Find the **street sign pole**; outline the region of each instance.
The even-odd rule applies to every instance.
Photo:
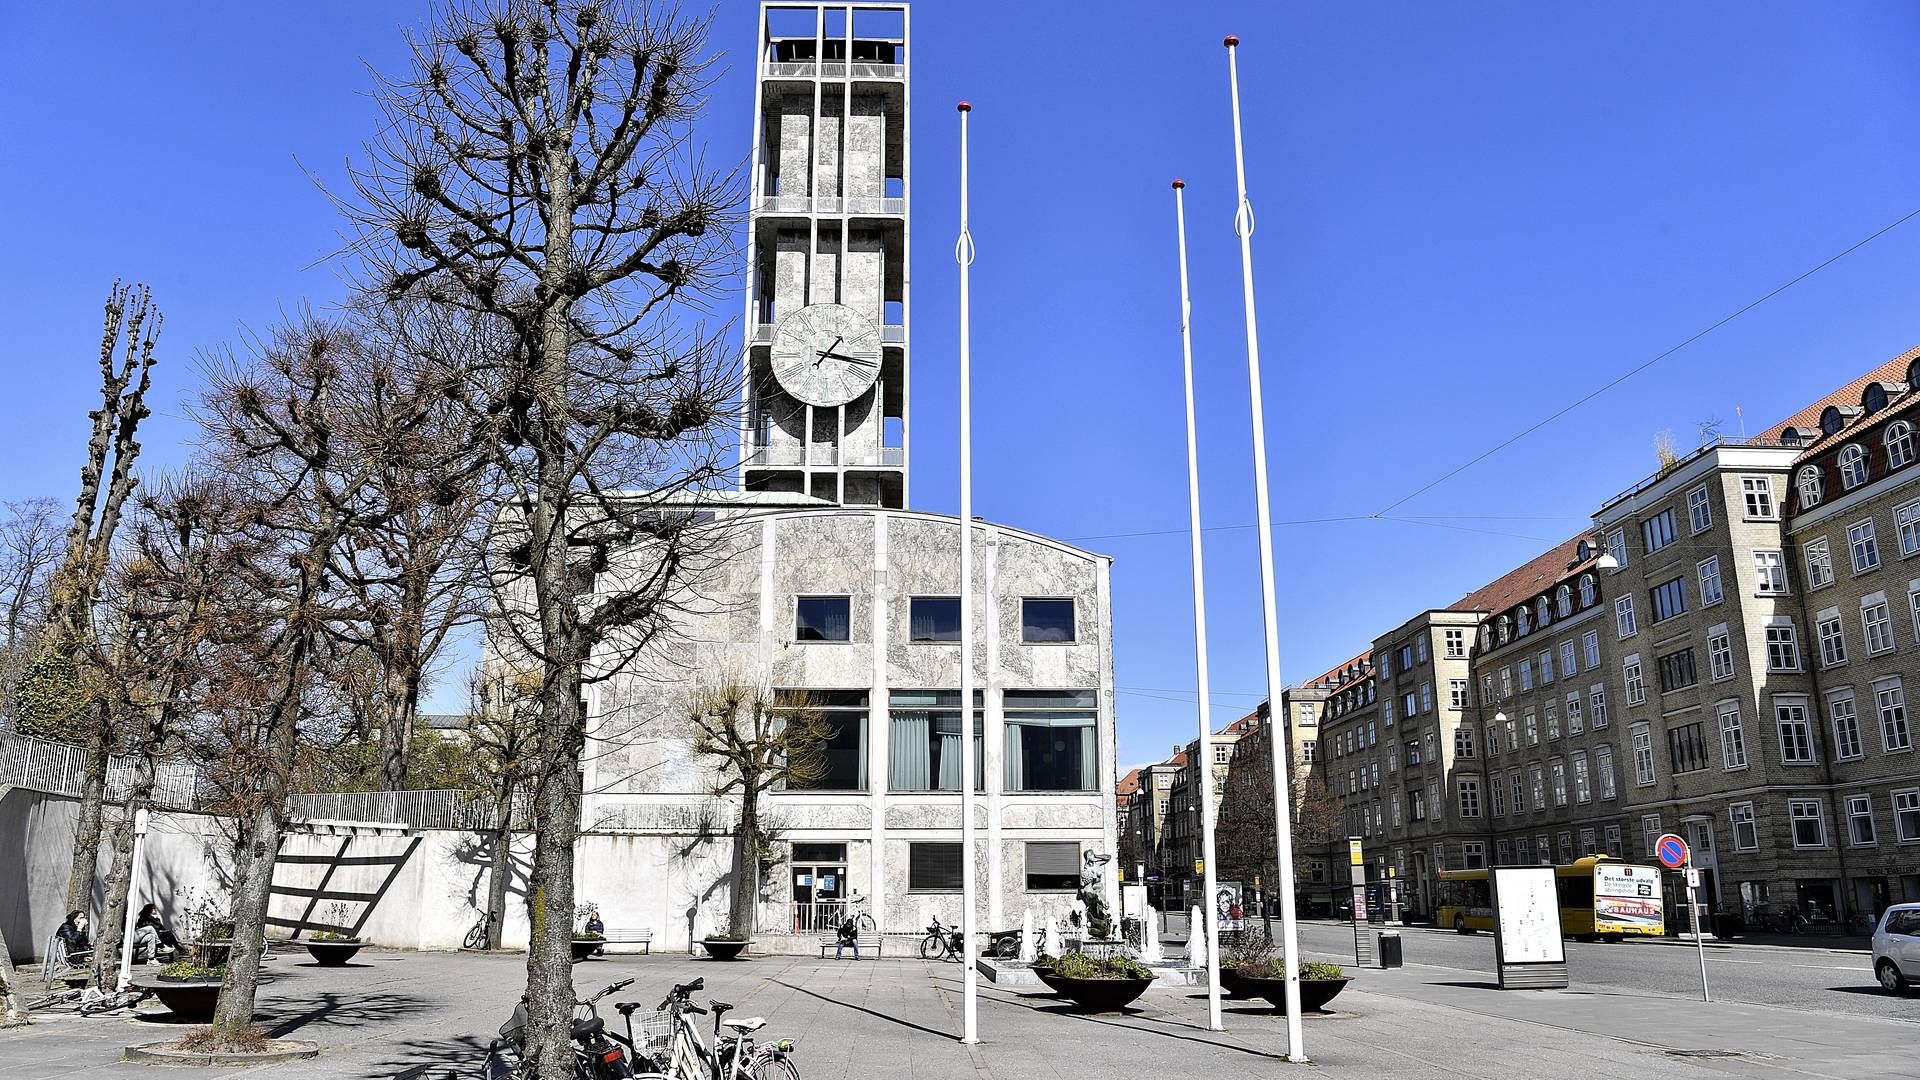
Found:
[[[1686,881],[1688,892],[1691,920],[1697,948],[1702,986],[1703,1002],[1711,1002],[1708,984],[1706,962],[1704,951],[1704,935],[1701,923],[1699,899],[1699,871],[1692,864],[1689,857],[1686,872]]]

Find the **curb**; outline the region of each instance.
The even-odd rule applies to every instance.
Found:
[[[254,1053],[230,1052],[192,1052],[165,1048],[161,1042],[126,1047],[123,1052],[123,1061],[178,1066],[245,1066],[315,1058],[320,1052],[319,1043],[284,1040],[280,1048]]]

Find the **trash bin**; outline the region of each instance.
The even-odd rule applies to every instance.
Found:
[[[1401,936],[1398,931],[1386,930],[1379,934],[1377,945],[1378,964],[1382,968],[1398,968],[1403,964]]]

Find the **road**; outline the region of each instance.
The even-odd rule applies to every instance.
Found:
[[[1767,945],[1710,945],[1706,951],[1709,984],[1714,1000],[1781,1006],[1810,1011],[1920,1022],[1920,995],[1892,996],[1879,991],[1865,954]],[[1614,944],[1567,941],[1567,957],[1572,987],[1647,992],[1697,998],[1701,990],[1698,955],[1692,946],[1630,941]],[[1493,936],[1408,927],[1401,930],[1406,965],[1469,974],[1491,982],[1495,971]],[[1352,931],[1348,925],[1304,921],[1301,925],[1302,951],[1306,958],[1353,962]]]

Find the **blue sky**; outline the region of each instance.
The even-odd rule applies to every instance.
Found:
[[[1121,767],[1158,757],[1195,734],[1171,177],[1188,180],[1201,435],[1216,726],[1252,708],[1264,691],[1223,33],[1239,33],[1275,512],[1278,528],[1283,664],[1289,682],[1319,673],[1421,609],[1447,603],[1577,530],[1603,498],[1653,470],[1656,432],[1690,448],[1704,422],[1756,429],[1920,340],[1920,219],[1907,223],[1487,460],[1375,519],[1382,508],[1920,207],[1920,71],[1911,62],[1920,9],[1910,4],[1305,5],[1117,0],[1101,5],[925,0],[914,7],[914,493],[918,509],[954,510],[955,100],[973,101],[976,512],[1113,553]],[[324,195],[375,125],[367,68],[396,69],[411,3],[100,5],[83,17],[49,4],[0,8],[0,38],[15,44],[0,77],[0,199],[13,208],[0,287],[9,332],[0,345],[9,391],[0,407],[0,498],[71,495],[92,393],[100,299],[115,276],[151,282],[168,317],[146,465],[179,466],[193,453],[178,403],[195,392],[198,360],[306,305],[324,309],[342,296],[341,223]],[[701,131],[718,156],[743,155],[750,124],[752,3],[721,0],[714,44],[731,53]],[[459,708],[456,679],[429,705]]]

